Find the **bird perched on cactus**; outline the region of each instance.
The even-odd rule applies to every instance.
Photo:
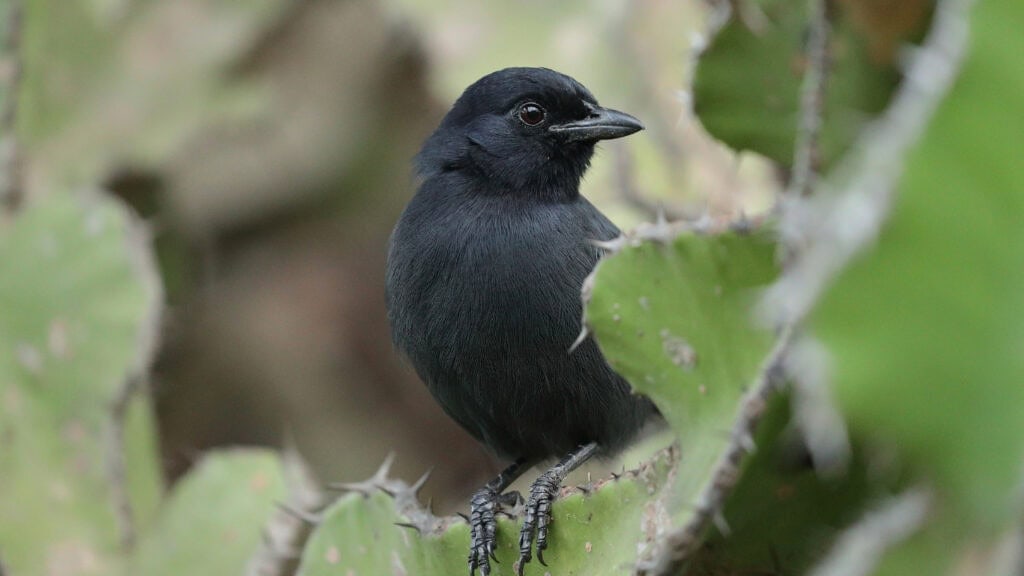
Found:
[[[508,68],[487,75],[468,87],[424,144],[416,162],[422,183],[400,218],[391,237],[387,267],[387,305],[394,343],[404,352],[445,412],[496,454],[513,462],[495,479],[475,493],[471,499],[469,571],[489,575],[496,544],[496,511],[517,501],[520,495],[503,491],[533,464],[559,459],[531,485],[519,539],[519,574],[535,552],[541,563],[548,539],[552,502],[566,475],[592,457],[610,455],[625,446],[657,411],[647,399],[632,394],[629,385],[611,369],[592,338],[576,342],[582,323],[581,286],[601,256],[594,242],[618,237],[618,228],[578,192],[598,141],[628,136],[644,128],[635,117],[601,106],[585,86],[563,74],[544,68]]]

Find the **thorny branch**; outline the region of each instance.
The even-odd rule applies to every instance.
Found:
[[[0,49],[0,92],[3,96],[2,110],[0,108],[0,211],[14,212],[21,203],[23,192],[21,179],[20,154],[15,131],[22,71],[22,60],[21,47],[23,8],[21,0],[12,0],[5,16],[3,36],[5,41]]]
[[[907,150],[917,142],[937,106],[953,84],[967,49],[968,13],[973,0],[945,0],[938,3],[930,32],[921,48],[912,53],[905,70],[905,80],[882,117],[868,130],[830,180],[818,187],[819,196],[793,202],[783,214],[783,231],[808,246],[787,269],[782,278],[770,290],[762,305],[780,323],[793,323],[801,321],[831,279],[857,251],[876,238],[886,218]],[[928,512],[931,503],[926,491],[910,491],[880,510],[870,514],[843,535],[831,555],[812,572],[817,576],[850,576],[870,573],[889,545],[905,537],[920,525]]]
[[[919,138],[938,104],[944,97],[955,79],[967,47],[968,11],[974,0],[944,0],[937,5],[931,29],[923,45],[909,54],[904,81],[886,110],[857,142],[842,164],[833,170],[829,180],[821,182],[814,197],[791,203],[783,210],[780,230],[787,244],[799,243],[807,247],[769,290],[762,304],[764,311],[779,325],[796,323],[805,316],[831,279],[860,248],[875,239],[887,215],[895,185],[902,171],[904,154]]]
[[[796,133],[793,169],[786,193],[788,199],[809,195],[816,183],[821,157],[819,142],[823,119],[828,72],[828,46],[830,27],[828,8],[828,0],[809,0],[810,25],[806,53],[807,64],[801,87],[799,124]]]

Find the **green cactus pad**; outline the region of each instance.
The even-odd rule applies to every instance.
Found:
[[[689,515],[703,489],[710,484],[716,463],[731,442],[730,435],[744,393],[754,381],[773,344],[772,333],[756,327],[751,308],[760,290],[776,278],[775,246],[765,234],[727,233],[713,234],[690,233],[639,242],[629,241],[616,253],[602,260],[593,274],[593,288],[586,310],[587,323],[611,365],[638,391],[653,399],[678,436],[682,459],[677,484],[681,515]]]
[[[230,575],[243,574],[260,546],[262,532],[275,509],[275,502],[283,501],[286,493],[284,476],[279,455],[275,451],[256,449],[235,449],[210,453],[183,479],[178,483],[162,506],[159,517],[140,543],[129,563],[126,574],[151,576],[195,574]],[[278,551],[283,555],[291,551]]]
[[[111,574],[119,539],[108,464],[111,452],[122,448],[111,441],[112,403],[131,374],[148,360],[160,294],[147,244],[126,209],[117,201],[95,195],[52,195],[29,207],[11,222],[0,222],[0,515],[0,556],[14,574],[43,574],[52,566],[71,566],[80,574]],[[129,406],[125,432],[129,475],[127,485],[136,513],[143,519],[150,517],[160,490],[150,416],[145,402],[134,401]]]
[[[304,550],[299,576],[354,576],[386,574],[466,574],[469,545],[469,526],[459,518],[437,518],[421,510],[407,484],[378,476],[375,480],[361,486],[362,493],[347,494],[328,509]],[[674,459],[674,451],[663,451],[649,463],[616,479],[598,482],[585,490],[566,488],[554,506],[550,547],[543,553],[548,568],[534,560],[525,567],[525,575],[540,576],[545,574],[605,576],[631,574],[639,551],[649,545],[668,520],[662,491]],[[512,576],[518,555],[518,521],[500,517],[498,525],[497,563],[492,563],[492,576]],[[419,528],[399,526],[395,523],[410,523],[412,518]]]
[[[804,51],[809,31],[808,2],[787,0],[756,0],[734,4],[731,16],[698,59],[694,80],[694,109],[707,131],[736,150],[751,150],[788,166],[793,160],[796,134],[799,123],[800,92],[807,61]],[[866,122],[882,110],[899,80],[897,50],[909,39],[914,39],[927,24],[931,1],[908,0],[901,3],[836,3],[828,52],[828,76],[823,104],[822,161],[827,165],[849,146]]]

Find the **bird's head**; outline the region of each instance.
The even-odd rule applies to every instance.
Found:
[[[590,161],[597,141],[622,137],[644,129],[636,118],[624,113],[601,107],[587,88],[568,76],[545,68],[508,68],[487,75],[468,87],[424,145],[418,157],[419,172],[425,179],[446,172],[455,171],[478,182],[480,189],[497,193],[532,195],[552,199],[577,194],[579,182]]]

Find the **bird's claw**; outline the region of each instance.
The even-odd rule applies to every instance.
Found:
[[[501,509],[501,505],[513,505],[521,499],[519,493],[514,491],[499,495],[492,487],[484,487],[477,491],[471,499],[471,509],[468,519],[471,531],[470,553],[468,558],[469,574],[473,576],[478,568],[482,576],[489,576],[491,569],[490,562],[499,563],[496,556],[496,515]]]
[[[473,576],[478,568],[483,576],[488,576],[490,572],[490,560],[494,555],[495,534],[496,528],[495,513],[498,507],[498,493],[489,487],[484,487],[477,491],[471,499],[471,509],[469,519],[471,534],[470,550],[468,559],[469,571],[470,576]]]
[[[526,505],[523,523],[520,534],[519,544],[520,554],[517,571],[518,576],[522,576],[526,565],[532,558],[533,541],[536,536],[536,545],[537,559],[542,565],[547,566],[543,558],[543,551],[547,548],[548,528],[551,521],[551,506],[560,487],[560,479],[556,472],[552,470],[541,475],[531,486],[530,497]]]

